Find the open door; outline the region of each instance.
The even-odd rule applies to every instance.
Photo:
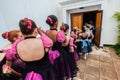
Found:
[[[96,14],[96,19],[95,32],[95,42],[96,46],[100,47],[100,43],[101,31],[102,19],[102,11],[97,11]]]
[[[78,29],[82,29],[83,18],[83,14],[81,13],[73,13],[75,14],[71,14],[71,29],[72,31],[73,27],[78,27]]]

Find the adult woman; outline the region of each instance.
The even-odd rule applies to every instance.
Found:
[[[52,46],[52,42],[51,39],[49,39],[45,34],[44,35],[39,27],[38,29],[34,21],[27,18],[23,18],[25,19],[20,20],[19,25],[20,29],[23,34],[25,38],[26,39],[17,44],[17,50],[18,54],[22,61],[24,61],[26,64],[26,68],[23,75],[23,79],[26,80],[56,80],[55,74],[51,63],[50,62],[48,56],[47,51],[45,51],[44,47],[50,47]],[[41,35],[41,39],[36,39],[36,37],[38,33]],[[47,41],[47,42],[45,41],[46,39]]]

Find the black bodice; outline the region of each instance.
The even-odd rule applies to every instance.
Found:
[[[35,61],[26,61],[28,62],[24,61],[26,63],[26,67],[28,71],[32,71],[30,70],[37,72],[38,72],[38,73],[43,71],[44,73],[44,70],[48,69],[51,65],[48,57],[48,53],[45,53],[44,57],[42,59]]]
[[[48,57],[48,53],[46,52],[45,51],[44,57],[42,59],[34,61],[24,61],[26,64],[26,70],[27,72],[32,71],[38,72],[38,73],[42,71],[44,72],[45,69],[46,71],[47,67],[48,69],[50,65],[51,67],[51,64]],[[33,38],[37,38],[33,36],[28,36],[30,37],[25,37],[25,39]],[[34,54],[34,53],[33,52],[33,54]]]

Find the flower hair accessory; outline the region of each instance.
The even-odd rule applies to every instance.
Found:
[[[31,29],[32,24],[30,20],[31,19],[25,18],[24,17],[24,21],[26,21],[28,23],[27,28],[27,29]]]
[[[49,17],[46,18],[51,22],[49,23],[53,24],[53,22],[51,18]]]
[[[5,39],[8,39],[8,32],[5,32]]]

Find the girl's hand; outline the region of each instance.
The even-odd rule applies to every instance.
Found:
[[[3,73],[10,73],[10,75],[12,71],[11,67],[5,64],[4,66],[3,64],[2,70],[3,68]]]
[[[37,27],[37,30],[40,35],[44,34],[43,33],[43,30],[42,32],[41,27]]]

